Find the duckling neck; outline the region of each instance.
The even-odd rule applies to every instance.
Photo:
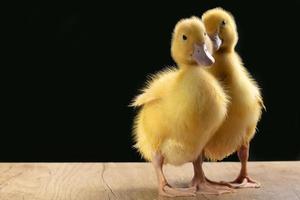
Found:
[[[196,64],[180,64],[179,66],[178,64],[180,72],[187,72],[191,70],[194,70],[202,67]]]
[[[223,54],[230,53],[234,53],[235,51],[235,47],[233,46],[225,46],[227,47],[222,47],[216,52],[219,53]]]
[[[185,66],[180,66],[178,76],[178,80],[183,81],[189,86],[187,87],[197,87],[198,84],[203,82],[203,80],[206,80],[206,77],[208,74],[203,66],[195,65],[189,65]]]
[[[232,51],[218,51],[214,54],[215,60],[215,61],[214,65],[210,68],[207,70],[212,74],[218,79],[225,82],[229,82],[234,78],[237,73],[237,70],[234,62],[239,58],[234,50]]]

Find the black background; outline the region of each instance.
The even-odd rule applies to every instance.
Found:
[[[2,94],[4,100],[0,152],[0,161],[141,161],[140,157],[132,147],[131,130],[133,118],[136,112],[127,106],[143,85],[147,75],[156,72],[166,66],[174,64],[170,56],[170,39],[173,28],[179,19],[193,15],[200,16],[208,9],[220,6],[230,11],[235,16],[240,37],[237,49],[248,69],[261,86],[267,110],[258,126],[259,131],[251,144],[251,160],[300,160],[299,91],[299,22],[298,11],[300,7],[296,1],[264,4],[252,1],[200,1],[156,2],[117,2],[89,5],[85,4],[23,5],[18,14],[9,16],[12,27],[10,35],[7,40],[9,44],[6,50],[10,56],[9,72],[5,76]],[[235,155],[226,160],[237,160]]]

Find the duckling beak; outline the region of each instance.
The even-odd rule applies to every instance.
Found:
[[[216,34],[210,35],[209,36],[213,43],[214,50],[216,51],[220,48],[222,44],[222,40],[220,38],[218,33],[214,33]]]
[[[210,52],[209,52],[205,43],[201,43],[203,44],[195,44],[194,46],[194,50],[192,56],[192,57],[197,63],[199,65],[209,66],[213,64],[215,61]]]

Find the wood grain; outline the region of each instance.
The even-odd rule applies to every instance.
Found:
[[[139,200],[170,199],[168,198],[158,197],[157,192],[156,178],[151,164],[147,163],[0,163],[0,200],[112,200],[116,199],[123,200]],[[183,198],[175,198],[176,200],[181,199],[187,199],[192,200],[196,199],[213,200],[223,199],[227,200],[232,199],[247,199],[264,200],[269,199],[300,200],[300,161],[296,162],[253,162],[249,163],[249,169],[252,177],[260,181],[263,186],[259,189],[241,189],[232,194],[216,196],[197,194],[197,197]],[[239,170],[239,163],[228,162],[220,163],[211,162],[204,164],[204,170],[209,178],[215,180],[232,180],[237,174]],[[172,185],[181,186],[186,186],[192,177],[192,168],[191,164],[186,164],[180,167],[166,166],[165,170],[168,180]]]

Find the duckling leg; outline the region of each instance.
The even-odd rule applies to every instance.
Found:
[[[233,188],[258,188],[260,187],[260,183],[254,180],[248,176],[247,168],[247,164],[249,155],[249,144],[245,144],[247,145],[242,145],[240,149],[239,149],[237,153],[241,163],[241,168],[239,176],[233,181],[229,183]]]
[[[193,162],[194,172],[194,176],[190,185],[196,187],[198,191],[202,194],[212,194],[217,195],[225,193],[230,193],[234,191],[234,190],[223,184],[218,184],[211,181],[208,181],[205,176],[203,170],[202,166],[203,162],[203,153]]]
[[[164,175],[163,170],[164,157],[160,154],[162,153],[156,153],[153,158],[152,161],[153,165],[155,169],[158,180],[158,189],[159,195],[170,197],[187,196],[196,196],[196,189],[195,187],[185,188],[174,188],[169,185]]]

